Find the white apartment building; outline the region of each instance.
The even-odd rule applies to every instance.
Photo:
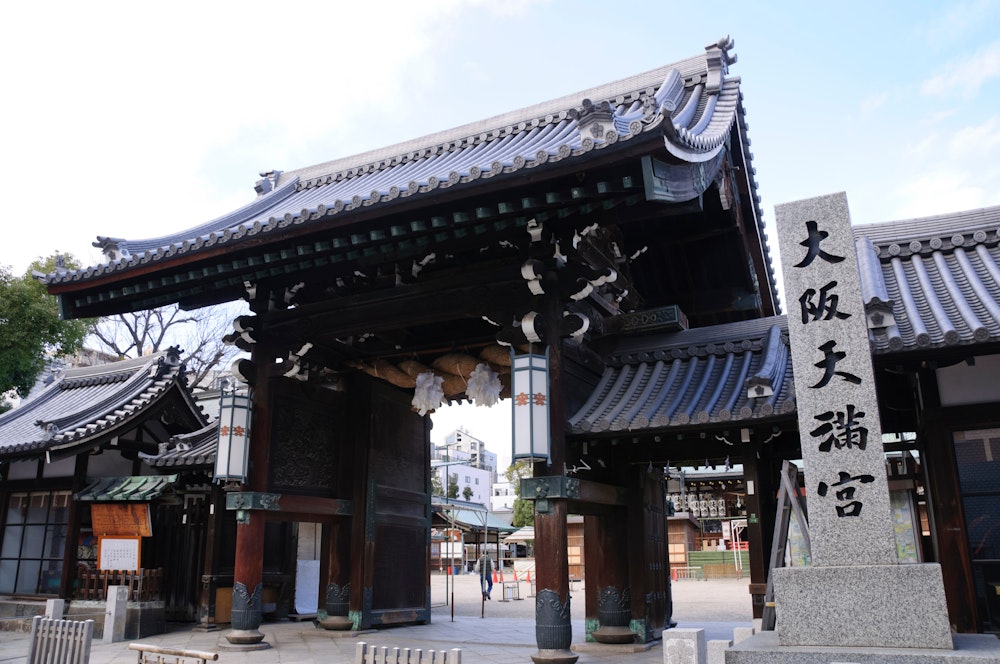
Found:
[[[448,475],[454,476],[458,486],[458,499],[485,505],[489,505],[491,499],[494,471],[476,466],[471,453],[448,444],[436,445],[432,444],[432,450],[431,459],[432,471],[438,478],[447,495]],[[471,490],[467,497],[466,486]]]
[[[446,435],[444,445],[450,449],[464,452],[469,455],[470,465],[476,468],[485,469],[491,472],[491,479],[493,483],[497,482],[497,455],[486,449],[486,443],[472,435],[463,429],[458,429]]]
[[[504,512],[513,510],[514,502],[517,497],[513,486],[510,482],[506,481],[494,483],[491,499],[491,512]]]

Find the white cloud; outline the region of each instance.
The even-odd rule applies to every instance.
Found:
[[[986,192],[970,180],[967,173],[938,170],[926,174],[897,188],[891,195],[897,202],[893,219],[902,219],[929,216],[982,207],[986,200]]]
[[[1000,76],[1000,42],[995,42],[980,49],[975,53],[960,59],[953,60],[940,67],[937,72],[920,86],[920,93],[926,96],[940,96],[944,97],[959,96],[965,99],[973,99],[985,84],[992,79]]]
[[[922,140],[907,151],[902,168],[909,176],[887,193],[895,218],[919,217],[997,204],[997,196],[1000,191],[1000,166],[993,156],[1000,147],[1000,115],[994,115],[977,124],[958,128],[946,133],[941,127],[936,133],[926,135]]]
[[[860,104],[860,109],[863,114],[871,114],[884,107],[889,99],[889,92],[883,92],[878,94],[872,95],[862,100]]]
[[[992,116],[980,125],[961,128],[950,139],[947,146],[952,160],[973,162],[984,161],[994,162],[997,155],[989,153],[1000,148],[1000,116]]]

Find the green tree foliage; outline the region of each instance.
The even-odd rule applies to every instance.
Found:
[[[431,495],[436,496],[444,496],[444,491],[441,480],[436,473],[431,475]]]
[[[470,486],[466,485],[462,491],[463,498],[467,501],[471,501],[474,491]]]
[[[18,278],[6,266],[0,266],[0,394],[13,390],[20,396],[26,395],[45,366],[47,358],[69,355],[80,350],[94,323],[90,320],[62,320],[59,315],[57,299],[47,293],[44,285],[33,277],[33,272],[51,273],[56,269],[58,257],[53,256],[45,259],[40,258],[33,262],[24,275]],[[70,256],[62,256],[61,261],[66,268],[75,269],[80,265]]]
[[[448,478],[448,482],[447,497],[450,499],[457,499],[459,494],[458,479],[458,474],[449,474]]]
[[[534,521],[533,501],[520,499],[520,479],[532,477],[532,467],[530,463],[523,461],[517,461],[505,471],[505,476],[512,485],[517,496],[514,502],[512,525],[517,528],[533,525]]]

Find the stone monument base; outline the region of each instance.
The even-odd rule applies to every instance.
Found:
[[[992,635],[968,634],[957,634],[953,636],[954,650],[901,648],[841,648],[814,646],[780,646],[776,632],[762,632],[738,643],[726,650],[725,657],[726,664],[830,664],[836,662],[849,662],[853,664],[984,664],[1000,662],[1000,640]]]
[[[941,572],[939,564],[882,565],[781,568],[773,570],[777,638],[780,646],[819,646],[841,648],[949,649],[953,647]]]

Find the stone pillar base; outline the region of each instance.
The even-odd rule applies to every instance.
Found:
[[[780,646],[808,646],[937,649],[953,649],[940,565],[936,564],[899,564],[888,565],[780,568],[773,570],[777,636]]]
[[[219,649],[230,651],[253,651],[267,649],[271,647],[270,643],[263,641],[264,634],[256,630],[247,630],[233,629],[226,634],[224,639],[219,640]]]
[[[536,664],[575,664],[580,656],[570,650],[554,649],[540,649],[537,653],[531,656],[532,661]]]
[[[611,644],[620,644],[633,643],[635,636],[634,632],[627,627],[621,626],[602,626],[591,633],[594,640],[600,643]]]
[[[320,626],[328,630],[339,630],[337,631],[349,630],[353,628],[353,621],[346,616],[328,616],[319,622]]]

